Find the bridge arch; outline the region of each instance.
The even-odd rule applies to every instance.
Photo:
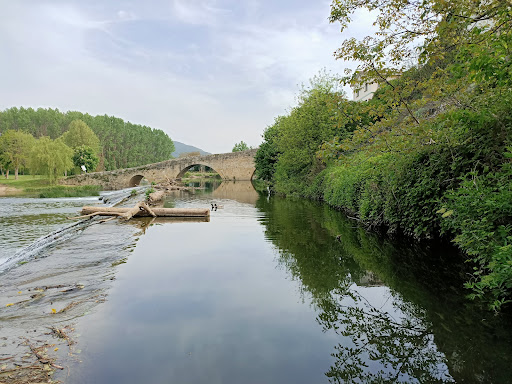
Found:
[[[177,178],[182,178],[185,174],[187,172],[192,168],[196,166],[207,166],[218,174],[219,174],[221,178],[224,178],[222,173],[220,172],[216,169],[208,164],[200,162],[198,162],[189,165],[181,170],[176,177]]]
[[[136,187],[140,185],[140,183],[144,178],[144,176],[142,175],[137,174],[130,178],[130,179],[128,183],[129,184],[128,187]]]

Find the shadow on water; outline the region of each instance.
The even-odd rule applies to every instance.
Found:
[[[385,383],[408,382],[435,383],[453,382],[462,383],[509,383],[512,376],[512,339],[506,315],[498,317],[479,309],[476,304],[465,299],[466,290],[462,289],[464,269],[461,257],[450,244],[410,244],[393,241],[368,233],[338,212],[314,202],[275,198],[261,196],[256,205],[265,215],[261,221],[265,228],[265,236],[278,248],[278,262],[297,280],[301,282],[303,295],[311,297],[312,304],[318,311],[317,322],[325,332],[333,332],[341,337],[341,342],[335,346],[332,355],[336,360],[326,375],[332,383]]]

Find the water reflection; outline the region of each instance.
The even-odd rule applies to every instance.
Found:
[[[224,181],[219,187],[214,190],[212,194],[213,198],[218,199],[234,199],[239,202],[248,204],[255,205],[258,199],[259,199],[259,195],[254,188],[251,181],[238,181],[234,182],[230,181]]]
[[[398,243],[367,233],[338,212],[313,202],[259,196],[245,183],[199,184],[194,192],[178,191],[165,202],[165,206],[208,207],[211,201],[222,202],[225,208],[212,212],[210,224],[179,224],[198,220],[137,218],[128,222],[113,221],[87,227],[77,236],[48,250],[45,255],[13,269],[0,277],[0,298],[14,306],[0,308],[0,329],[10,337],[6,345],[38,327],[37,337],[47,331],[46,326],[94,312],[78,319],[81,364],[58,379],[81,383],[142,382],[231,383],[248,382],[308,383],[329,381],[333,383],[459,382],[478,383],[507,383],[512,375],[512,338],[507,319],[493,316],[464,299],[458,253],[445,244],[416,244]],[[64,215],[75,208],[48,205],[41,207],[41,216],[51,209]],[[46,289],[43,296],[32,297],[33,289],[42,286],[67,287]],[[67,308],[72,303],[72,308],[54,316],[50,310]],[[15,354],[0,345],[0,354]]]
[[[210,180],[201,180],[187,183],[187,186],[193,187],[198,189],[186,192],[201,195],[209,195],[212,199],[223,200],[225,199],[234,200],[240,203],[255,205],[259,198],[259,194],[255,190],[251,181],[232,181]]]
[[[208,223],[211,219],[208,217],[138,217],[127,222],[127,224],[133,227],[140,229],[137,235],[141,235],[145,234],[147,229],[154,225],[174,224],[189,223]]]
[[[401,382],[442,383],[446,382],[507,383],[511,376],[512,336],[505,326],[506,319],[493,317],[465,299],[462,284],[460,258],[456,251],[446,244],[428,245],[398,244],[367,233],[335,211],[308,201],[296,201],[274,198],[268,200],[262,197],[256,206],[267,215],[263,221],[266,236],[279,250],[278,262],[302,283],[303,296],[309,296],[318,313],[317,320],[325,332],[333,332],[341,337],[332,354],[336,361],[326,374],[331,383],[392,383]]]

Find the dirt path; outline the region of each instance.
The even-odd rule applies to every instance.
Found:
[[[22,190],[2,184],[0,184],[0,197],[3,196],[10,196],[18,194],[22,192]]]

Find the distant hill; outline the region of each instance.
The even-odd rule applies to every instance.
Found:
[[[182,153],[194,152],[198,151],[203,155],[209,155],[210,153],[196,147],[182,143],[177,141],[172,141],[174,142],[175,150],[172,154],[173,157],[176,158]]]

